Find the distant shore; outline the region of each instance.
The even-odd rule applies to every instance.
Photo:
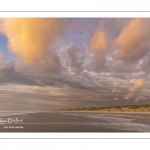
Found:
[[[88,112],[93,113],[114,113],[129,114],[150,114],[150,104],[146,104],[144,105],[130,105],[118,106],[102,107],[95,107],[83,108],[67,109],[59,110],[59,112],[86,112],[90,113]]]

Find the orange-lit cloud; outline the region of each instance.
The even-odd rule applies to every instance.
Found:
[[[95,63],[94,70],[97,71],[98,71],[104,67],[106,60],[105,61],[104,51],[107,51],[109,48],[109,43],[105,32],[99,29],[98,29],[94,34],[91,39],[90,42],[90,48],[93,52],[95,57]]]
[[[106,35],[106,33],[105,32],[100,30],[100,32],[98,29],[97,33],[96,31],[92,38],[90,42],[90,49],[96,51],[104,51],[109,49],[109,46],[108,41]]]
[[[119,50],[117,56],[116,55],[116,60],[124,60],[135,61],[141,58],[149,51],[150,45],[150,23],[149,19],[134,19],[129,22],[128,26],[127,26],[123,29],[121,33],[115,41],[114,44],[118,49]]]
[[[129,91],[132,92],[136,91],[140,89],[144,86],[145,82],[145,80],[144,79],[140,79],[136,81],[133,87],[130,88]]]
[[[124,99],[127,100],[129,100],[134,97],[134,93],[127,93],[129,94],[125,95]]]
[[[41,61],[45,61],[45,57],[53,44],[57,35],[61,34],[64,28],[62,23],[60,27],[60,24],[59,19],[38,18],[37,18],[9,18],[5,19],[1,19],[2,22],[0,30],[2,34],[4,34],[8,39],[8,47],[10,51],[18,57],[22,59],[27,63],[32,66],[36,65]]]

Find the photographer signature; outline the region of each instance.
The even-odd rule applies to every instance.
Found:
[[[16,118],[12,118],[8,117],[10,118],[0,118],[0,123],[6,123],[10,124],[15,123],[15,124],[19,123],[23,123],[23,118],[19,119],[18,117]]]

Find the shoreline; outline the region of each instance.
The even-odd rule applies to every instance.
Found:
[[[112,112],[108,111],[59,111],[57,112],[62,112],[67,113],[65,112],[74,113],[98,113],[105,114],[103,113],[107,114],[105,113],[110,114],[146,114],[150,115],[150,112],[146,112],[136,111],[138,112],[126,111],[122,112],[116,111],[110,111]]]

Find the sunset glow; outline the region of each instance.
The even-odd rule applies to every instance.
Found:
[[[1,18],[0,21],[0,110],[41,110],[45,111],[50,110],[66,109],[70,108],[98,106],[108,106],[132,104],[140,104],[149,103],[150,99],[150,34],[150,19],[144,18],[81,18],[27,18]]]

